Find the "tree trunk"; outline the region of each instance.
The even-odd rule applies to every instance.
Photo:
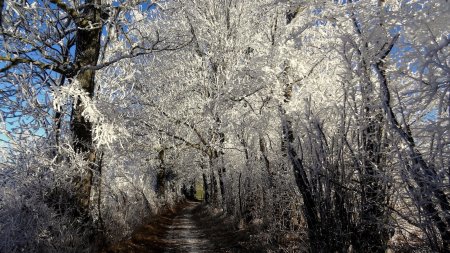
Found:
[[[296,184],[303,198],[303,208],[304,214],[308,227],[308,235],[312,252],[325,252],[327,248],[323,243],[320,237],[320,228],[319,219],[317,216],[317,207],[312,193],[310,184],[306,174],[302,159],[297,154],[292,144],[294,139],[292,128],[290,121],[286,120],[286,114],[284,109],[280,105],[280,109],[282,120],[283,133],[282,146],[284,152],[288,157],[292,164]]]
[[[271,189],[275,187],[274,182],[273,174],[271,170],[270,163],[267,152],[266,143],[264,137],[260,136],[259,141],[260,153],[261,151],[262,156],[268,177],[269,189],[272,190],[274,189]]]
[[[219,157],[219,152],[215,150],[213,156],[213,160],[212,164],[216,165],[218,174],[219,182],[219,186],[222,204],[221,202],[221,205],[226,211],[226,198],[225,191],[224,174],[226,171],[222,164],[220,164]]]
[[[303,199],[303,211],[308,227],[308,234],[311,250],[313,252],[324,252],[327,248],[320,238],[320,229],[319,218],[317,215],[317,209],[311,186],[304,167],[303,165],[303,161],[297,154],[293,146],[294,138],[292,126],[292,122],[287,119],[287,115],[284,106],[288,104],[291,100],[293,87],[288,78],[289,65],[286,61],[284,68],[284,73],[279,77],[284,84],[284,89],[283,93],[284,99],[283,103],[279,105],[279,109],[281,120],[282,134],[281,147],[283,156],[288,158],[292,165],[294,175],[296,184]]]
[[[84,159],[89,163],[89,167],[83,169],[79,177],[75,179],[75,185],[77,192],[77,198],[79,202],[80,208],[83,213],[88,213],[90,202],[90,196],[92,187],[93,173],[97,168],[94,164],[96,159],[96,151],[93,145],[92,127],[92,123],[82,115],[85,108],[79,98],[75,101],[72,110],[71,126],[73,133],[73,144],[75,152],[82,154]],[[76,42],[76,67],[95,66],[99,58],[100,46],[101,21],[100,16],[100,10],[94,6],[101,4],[101,0],[91,0],[86,2],[83,11],[83,19],[77,23],[78,27]],[[81,89],[85,92],[92,98],[94,94],[95,82],[95,74],[94,70],[86,69],[79,72],[76,79]],[[94,28],[90,27],[92,24]]]
[[[241,171],[239,174],[238,183],[238,191],[239,207],[239,212],[241,219],[243,215],[242,195],[241,190],[242,185],[241,181],[242,175]]]
[[[208,204],[210,203],[210,194],[209,190],[207,177],[205,173],[202,174],[203,182],[204,197],[204,201]]]
[[[387,241],[389,238],[386,222],[386,215],[385,211],[386,205],[386,194],[381,181],[383,176],[380,172],[381,162],[381,142],[382,132],[381,125],[382,117],[378,111],[368,108],[374,102],[368,100],[365,108],[366,113],[364,121],[368,124],[362,134],[363,138],[363,166],[364,166],[361,177],[362,200],[361,205],[361,220],[359,236],[354,241],[356,252],[365,252],[384,253],[387,247]]]
[[[159,198],[164,198],[166,190],[166,167],[164,162],[164,158],[165,150],[163,149],[158,153],[158,157],[160,161],[160,166],[159,170],[157,174],[156,191]]]
[[[219,192],[217,179],[216,177],[214,168],[215,168],[212,156],[210,156],[209,159],[210,177],[210,185],[211,193],[210,198],[211,196],[211,201],[212,205],[217,207],[219,204]]]
[[[440,252],[447,252],[450,247],[450,206],[448,196],[439,187],[439,181],[437,173],[434,168],[427,163],[423,157],[422,153],[416,148],[416,143],[408,126],[406,128],[402,128],[390,104],[390,93],[384,67],[382,62],[375,65],[375,69],[378,75],[380,87],[380,92],[381,102],[388,121],[390,123],[391,127],[400,137],[404,143],[408,146],[410,158],[414,167],[409,169],[413,180],[416,182],[419,187],[419,195],[422,200],[418,204],[425,212],[429,219],[433,222],[435,227],[438,229],[442,242],[442,247],[438,247]],[[439,214],[439,206],[443,212],[443,219]],[[433,201],[432,196],[436,198],[437,203]]]

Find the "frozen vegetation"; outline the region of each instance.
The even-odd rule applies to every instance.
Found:
[[[450,3],[446,0],[154,0],[150,1],[92,0],[0,0],[0,252],[98,252],[130,237],[136,229],[164,217],[166,210],[188,204],[172,218],[175,225],[164,225],[167,241],[182,244],[194,251],[214,252],[221,226],[212,219],[227,220],[229,231],[246,231],[252,235],[243,241],[259,242],[265,252],[450,252]],[[194,222],[198,210],[218,228],[210,231]],[[185,198],[201,200],[201,205],[194,208]],[[148,250],[159,245],[155,240],[145,246]],[[197,235],[197,230],[210,232]]]

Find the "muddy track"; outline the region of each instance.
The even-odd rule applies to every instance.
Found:
[[[130,239],[121,242],[101,252],[104,253],[205,253],[212,252],[216,253],[225,252],[262,252],[254,247],[252,249],[244,247],[243,245],[251,245],[249,231],[238,230],[222,216],[212,216],[199,202],[187,202],[177,207],[175,211],[166,213],[152,219],[150,223],[142,227],[135,231]]]

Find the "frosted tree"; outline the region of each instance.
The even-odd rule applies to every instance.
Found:
[[[29,84],[21,83],[24,87],[43,84],[41,92],[45,94],[53,91],[54,96],[63,96],[68,93],[74,99],[70,111],[70,123],[73,136],[73,148],[75,152],[82,154],[84,158],[90,165],[75,182],[78,193],[78,197],[81,210],[88,210],[92,179],[96,161],[96,152],[94,144],[94,133],[102,130],[93,130],[95,120],[99,118],[94,107],[89,107],[93,100],[96,87],[95,76],[95,71],[123,59],[172,47],[173,45],[162,45],[156,31],[150,33],[142,34],[142,22],[147,21],[153,17],[150,12],[156,9],[156,3],[150,2],[137,2],[129,3],[94,1],[65,1],[31,2],[4,1],[2,12],[2,27],[1,31],[3,52],[0,59],[3,64],[1,70],[2,78],[9,80],[16,75],[24,75],[28,72],[23,68],[29,68],[34,74],[28,75]],[[120,41],[121,47],[112,55],[106,56],[105,51],[111,41]],[[65,104],[56,104],[54,122],[58,127],[63,117],[61,109]],[[20,84],[13,80],[12,90]],[[70,89],[63,89],[64,85],[70,85]],[[57,97],[59,103],[64,100]],[[143,40],[149,36],[153,38]],[[100,124],[96,125],[101,128]]]
[[[236,217],[241,227],[251,224],[265,227],[260,237],[275,243],[295,242],[291,249],[318,252],[385,252],[389,247],[403,251],[424,249],[445,253],[450,244],[448,187],[449,179],[449,57],[448,4],[446,0],[288,1],[273,0],[255,1],[224,0],[148,1],[5,1],[1,2],[0,60],[1,138],[8,139],[3,174],[25,179],[26,173],[13,172],[21,160],[34,177],[56,177],[42,181],[50,200],[54,195],[76,197],[69,211],[74,217],[95,219],[110,238],[129,233],[141,222],[144,214],[178,202],[188,195],[186,188],[202,185],[206,204],[213,209]],[[8,208],[0,209],[1,217],[10,215],[13,206],[25,204],[27,198],[8,198]],[[61,201],[51,202],[38,207],[61,213]],[[24,146],[44,137],[52,137],[49,143],[28,149]],[[61,173],[54,170],[65,167],[76,172]],[[75,192],[66,191],[64,182],[70,182]],[[44,225],[26,235],[33,238]],[[29,197],[39,203],[39,193]],[[29,189],[38,189],[40,184],[30,184]],[[30,152],[38,155],[32,159],[26,157]],[[54,188],[52,180],[61,185]]]
[[[8,147],[12,149],[15,144],[24,145],[23,139],[30,135],[35,135],[51,139],[48,148],[52,151],[45,154],[52,158],[35,166],[44,166],[49,175],[56,174],[54,184],[49,184],[49,190],[43,184],[42,191],[50,197],[41,201],[65,215],[69,215],[92,236],[95,232],[92,228],[92,215],[91,211],[96,203],[91,202],[93,195],[93,184],[99,182],[95,176],[100,174],[101,153],[98,148],[105,144],[110,144],[119,137],[120,124],[114,125],[100,112],[103,106],[99,104],[95,95],[100,86],[95,77],[97,71],[116,62],[140,55],[179,47],[183,42],[175,41],[164,41],[158,30],[147,31],[144,26],[155,18],[160,8],[156,2],[148,1],[97,1],[1,1],[0,54],[0,73],[2,108],[2,121],[7,125],[2,130],[9,142]],[[31,156],[32,152],[21,146],[19,150]],[[61,182],[71,182],[71,186],[60,184]],[[7,180],[23,180],[19,177]],[[64,198],[64,206],[60,201]]]
[[[445,252],[449,247],[450,234],[448,217],[449,209],[449,197],[447,193],[445,183],[449,180],[447,171],[448,163],[448,149],[443,143],[448,142],[447,134],[448,130],[449,110],[448,62],[447,58],[449,51],[448,27],[443,24],[449,19],[448,12],[448,3],[444,1],[414,1],[398,6],[394,5],[400,14],[391,18],[395,21],[400,20],[405,20],[404,26],[400,27],[398,33],[399,39],[386,43],[387,47],[384,52],[379,55],[379,61],[373,65],[379,86],[381,104],[388,122],[390,132],[399,139],[396,148],[402,167],[400,171],[408,196],[405,206],[410,200],[417,208],[415,215],[419,219],[406,219],[412,224],[420,228],[424,232],[427,243],[434,251]]]

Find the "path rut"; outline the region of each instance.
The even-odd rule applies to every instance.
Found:
[[[254,250],[250,251],[244,250],[239,243],[249,239],[243,231],[237,231],[222,218],[208,215],[207,211],[197,202],[186,202],[179,207],[175,212],[168,212],[152,219],[150,223],[142,227],[135,231],[130,239],[121,242],[107,249],[102,251],[103,253],[177,253],[242,252],[255,252]]]
[[[182,212],[181,214],[174,217],[172,224],[168,226],[168,230],[166,236],[165,234],[165,239],[167,243],[167,246],[165,250],[166,253],[185,252],[194,253],[213,252],[214,246],[207,238],[207,236],[202,229],[198,227],[194,221],[192,213],[196,206],[195,204],[190,203]]]

